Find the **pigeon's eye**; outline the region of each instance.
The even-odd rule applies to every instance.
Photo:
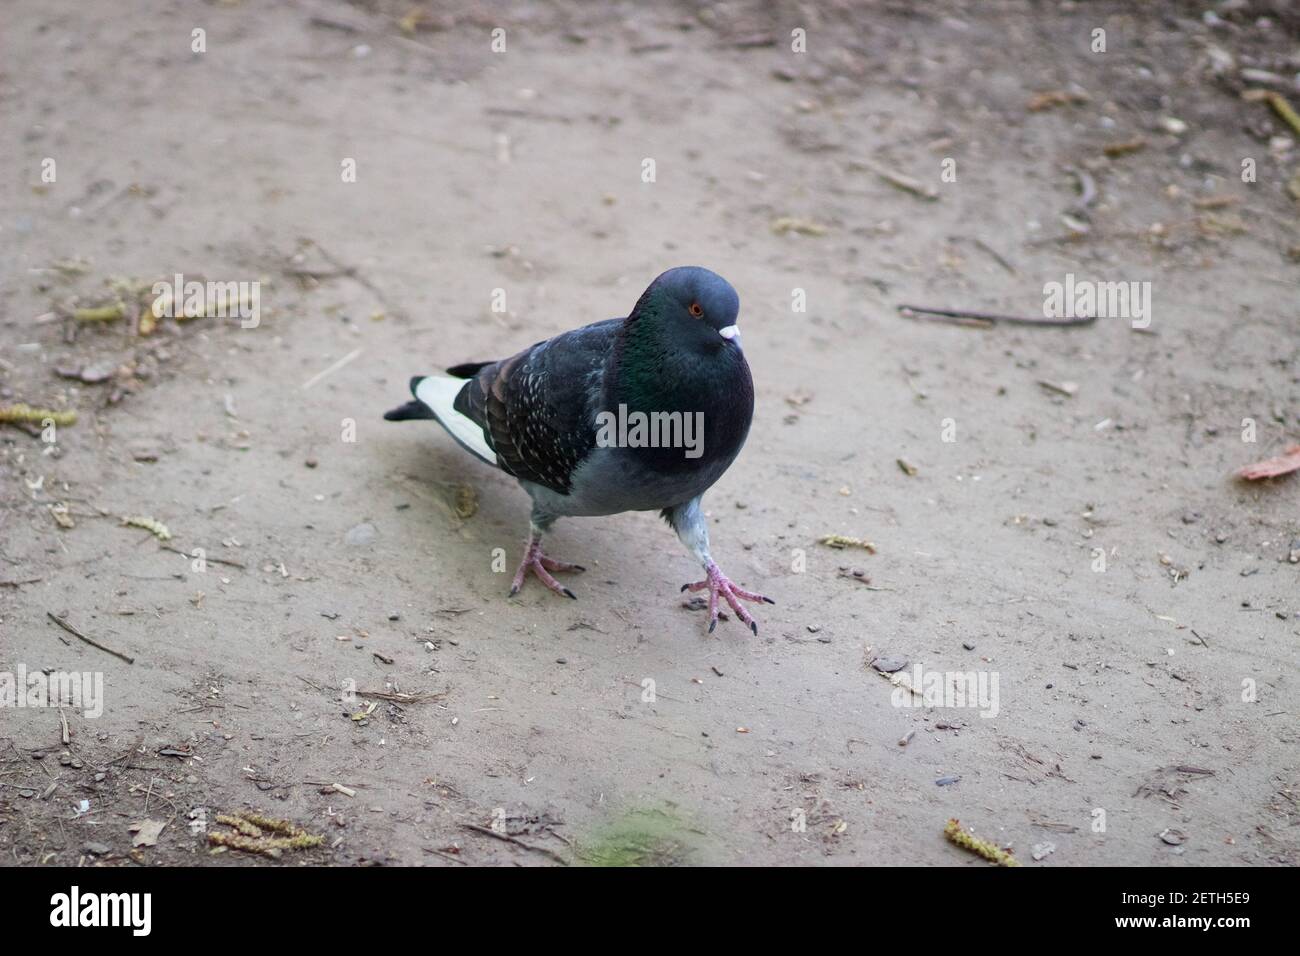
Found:
[[[698,302],[693,302],[689,307],[689,311],[692,316],[699,317],[703,316],[703,309]]]

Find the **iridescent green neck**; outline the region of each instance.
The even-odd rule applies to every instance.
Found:
[[[619,387],[618,399],[633,409],[657,409],[666,407],[673,396],[680,393],[680,356],[674,353],[662,320],[658,296],[652,291],[648,291],[627,321],[618,377]]]

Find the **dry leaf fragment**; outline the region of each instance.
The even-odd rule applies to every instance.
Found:
[[[132,841],[133,847],[150,847],[155,846],[162,831],[166,826],[165,822],[153,820],[144,820],[131,825],[128,829],[134,834]]]
[[[56,522],[61,528],[68,529],[74,528],[75,524],[69,512],[68,506],[64,501],[49,505],[49,509]]]

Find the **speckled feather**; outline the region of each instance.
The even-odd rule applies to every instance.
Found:
[[[509,358],[483,366],[456,398],[455,409],[483,427],[486,440],[498,456],[500,467],[510,474],[565,495],[570,493],[573,473],[596,444],[595,417],[608,361],[622,320],[615,319],[587,326],[538,343]]]

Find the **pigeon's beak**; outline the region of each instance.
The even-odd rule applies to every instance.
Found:
[[[739,330],[737,325],[731,325],[718,330],[723,339],[734,341],[739,346],[740,340]]]

